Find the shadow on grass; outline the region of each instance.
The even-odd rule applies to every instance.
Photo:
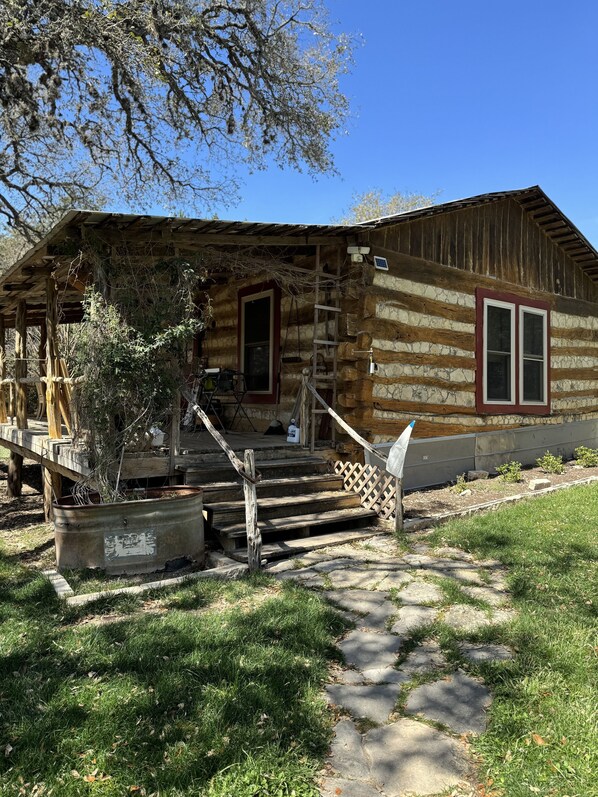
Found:
[[[253,759],[275,761],[280,769],[289,764],[305,777],[325,752],[331,728],[319,694],[329,660],[338,658],[333,638],[345,627],[339,617],[315,596],[290,585],[252,607],[251,598],[259,588],[249,583],[211,584],[205,588],[212,601],[233,588],[248,604],[201,612],[196,609],[205,604],[200,586],[184,597],[185,610],[173,609],[159,616],[137,616],[114,623],[74,627],[61,625],[61,608],[42,579],[15,574],[0,587],[5,619],[0,658],[0,712],[2,716],[0,738],[13,749],[0,759],[0,776],[5,783],[40,782],[57,795],[85,794],[94,782],[94,794],[123,795],[134,785],[162,793],[202,794],[213,775],[244,760],[249,750]]]

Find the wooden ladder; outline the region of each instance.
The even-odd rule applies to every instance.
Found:
[[[335,408],[337,395],[337,358],[340,308],[340,277],[341,265],[340,254],[337,254],[335,272],[329,273],[322,270],[320,259],[320,245],[316,249],[315,278],[315,293],[311,382],[318,392],[324,392],[332,407]],[[310,451],[314,453],[316,436],[316,421],[328,412],[320,407],[312,394],[310,414]],[[332,443],[335,443],[335,427],[332,421],[331,432]],[[324,323],[324,332],[320,338],[319,326]],[[322,361],[325,369],[321,370]]]

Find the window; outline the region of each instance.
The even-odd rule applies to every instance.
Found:
[[[476,293],[477,309],[477,343],[476,348],[477,398],[476,405],[479,412],[503,412],[545,414],[550,412],[549,389],[549,351],[548,347],[549,309],[548,303],[524,299],[520,297],[478,289]]]
[[[279,289],[271,283],[259,286],[254,286],[239,291],[238,350],[239,370],[244,373],[248,394],[248,400],[256,402],[268,402],[275,401],[277,385],[277,371],[280,331],[280,300]]]

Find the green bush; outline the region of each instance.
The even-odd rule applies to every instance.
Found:
[[[521,481],[521,473],[522,463],[515,461],[510,461],[497,467],[496,470],[502,481],[509,483],[516,483]]]
[[[459,494],[463,493],[466,490],[470,488],[467,482],[465,473],[463,473],[458,475],[454,485],[449,489],[453,492]]]
[[[545,473],[556,474],[560,474],[564,472],[565,468],[562,456],[553,455],[548,450],[543,456],[539,457],[536,461],[537,466]]]
[[[574,454],[578,465],[586,468],[598,466],[598,449],[594,449],[584,446],[580,446],[575,449]]]

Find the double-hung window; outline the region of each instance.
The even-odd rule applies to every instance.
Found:
[[[477,410],[481,412],[544,414],[550,413],[549,376],[549,308],[548,303],[524,299],[517,296],[478,289],[476,293],[477,310],[476,371]]]

